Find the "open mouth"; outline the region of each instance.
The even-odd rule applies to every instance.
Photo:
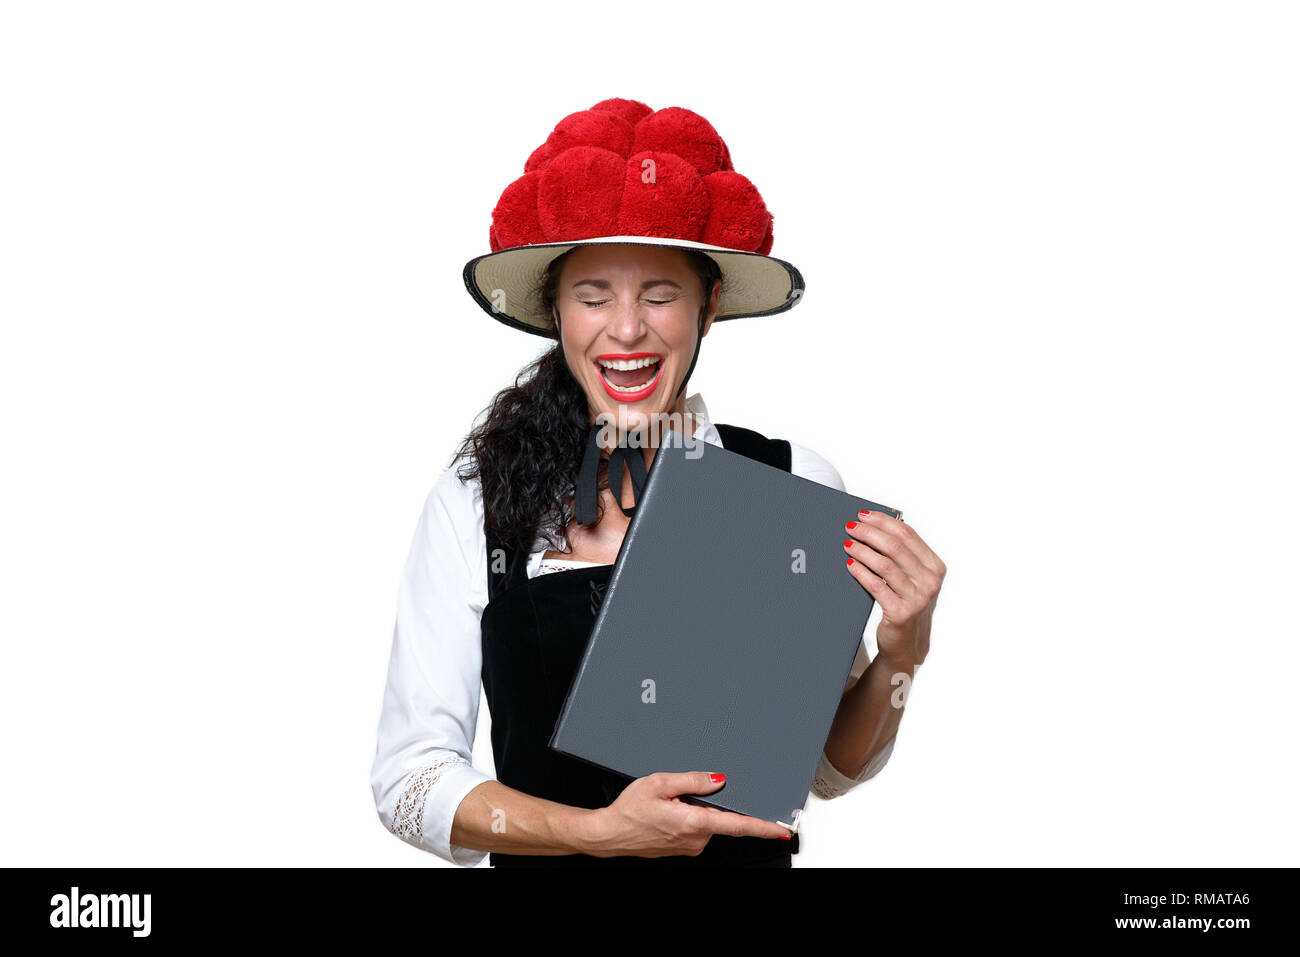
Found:
[[[662,372],[662,357],[655,354],[642,353],[630,355],[596,357],[596,364],[606,391],[613,397],[622,401],[632,401],[649,395],[655,388]]]

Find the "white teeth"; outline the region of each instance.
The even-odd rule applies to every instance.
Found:
[[[624,392],[629,393],[642,391],[647,387],[648,383],[639,386],[625,387],[619,386],[606,379],[605,382],[607,386],[618,392]]]
[[[601,359],[597,361],[604,367],[625,371],[629,371],[645,367],[656,363],[659,361],[658,357],[651,356],[630,360],[617,360]]]
[[[660,359],[656,356],[649,356],[636,359],[624,360],[598,359],[598,363],[604,368],[625,371],[635,370],[659,364]],[[614,383],[606,376],[602,376],[606,385],[617,392],[632,393],[643,391],[650,383],[645,383],[635,386],[621,386]]]

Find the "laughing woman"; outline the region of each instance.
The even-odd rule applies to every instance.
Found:
[[[799,302],[804,282],[793,266],[771,257],[772,219],[754,185],[733,169],[727,146],[703,117],[678,107],[655,111],[636,101],[613,99],[562,119],[494,208],[490,252],[465,267],[466,286],[482,308],[507,325],[557,341],[492,402],[428,497],[405,565],[371,782],[380,819],[397,837],[455,864],[532,865],[789,866],[800,837],[779,824],[677,800],[679,795],[709,795],[722,787],[726,769],[671,769],[628,782],[546,746],[636,505],[639,472],[616,456],[614,473],[595,438],[603,421],[641,429],[656,415],[676,415],[700,439],[843,491],[841,477],[827,461],[803,446],[711,420],[700,395],[684,392],[712,322],[783,312]],[[911,675],[928,653],[931,616],[946,568],[908,524],[875,513],[846,520],[845,568],[882,606],[875,659],[861,646],[822,755],[813,791],[824,799],[840,795],[878,772],[891,754],[903,709],[890,704],[896,674]],[[488,776],[470,764],[482,689],[488,700],[496,776]],[[650,467],[656,448],[632,451]]]

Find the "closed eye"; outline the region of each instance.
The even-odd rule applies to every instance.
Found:
[[[594,308],[606,304],[609,300],[590,301],[580,300],[586,307]],[[658,306],[667,305],[675,300],[646,300],[647,303]]]

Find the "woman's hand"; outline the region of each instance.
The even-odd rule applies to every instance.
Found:
[[[913,666],[921,664],[928,653],[932,615],[947,567],[913,529],[902,521],[882,512],[859,512],[858,521],[845,523],[850,537],[844,544],[848,559],[847,568],[881,606],[883,618],[877,632],[878,652],[890,659]]]
[[[788,839],[791,833],[784,826],[753,817],[688,803],[680,800],[677,795],[714,793],[724,785],[725,775],[704,772],[667,773],[661,771],[632,781],[612,804],[591,814],[583,841],[582,852],[599,857],[629,855],[652,857],[676,855],[697,856],[714,834]]]

